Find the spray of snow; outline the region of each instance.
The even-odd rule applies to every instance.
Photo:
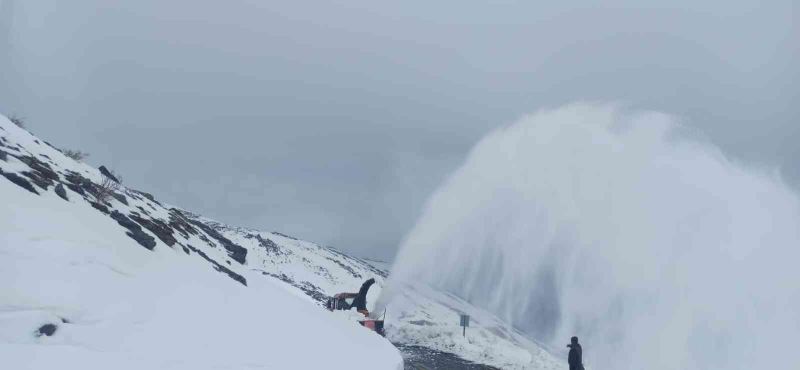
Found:
[[[476,145],[462,166],[432,195],[421,218],[403,242],[392,272],[393,281],[380,301],[391,301],[391,292],[407,283],[423,283],[452,293],[501,317],[515,327],[551,345],[562,349],[572,334],[582,337],[585,362],[599,369],[797,369],[800,361],[791,355],[800,326],[800,211],[799,199],[775,174],[749,169],[728,160],[712,145],[682,136],[684,129],[669,115],[651,112],[631,112],[607,105],[576,104],[531,115],[510,126],[491,133]]]

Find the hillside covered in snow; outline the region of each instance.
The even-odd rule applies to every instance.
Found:
[[[123,186],[105,167],[97,169],[67,156],[62,151],[0,116],[0,202],[4,206],[0,221],[0,357],[20,369],[44,369],[64,367],[132,369],[155,368],[188,369],[280,369],[344,368],[383,369],[404,368],[399,347],[409,363],[421,352],[448,353],[461,360],[501,368],[560,369],[564,363],[499,320],[455,297],[421,287],[408,286],[392,296],[386,309],[386,339],[322,307],[328,297],[338,292],[355,291],[369,277],[377,280],[367,299],[373,305],[385,284],[386,268],[335,250],[279,233],[234,227],[158,201],[153,195]],[[464,338],[458,323],[458,313],[467,312],[474,318]]]

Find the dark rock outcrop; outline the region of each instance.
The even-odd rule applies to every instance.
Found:
[[[322,305],[326,302],[329,296],[323,292],[320,288],[306,281],[298,283],[290,277],[283,273],[277,274],[261,270],[261,274],[266,276],[270,276],[277,279],[282,281],[299,289],[303,291],[307,295]]]
[[[388,275],[385,271],[375,268],[374,266],[359,259],[354,258],[341,252],[335,248],[329,246],[325,248],[335,254],[339,256],[344,260],[349,261],[355,264],[361,265],[366,267],[372,272],[379,276],[386,278]],[[338,262],[336,263],[346,269],[350,269],[349,268]]]
[[[0,171],[1,174],[7,179],[13,183],[35,194],[39,194],[34,188],[29,181],[22,177],[14,173],[6,173]]]
[[[155,203],[164,206],[159,202],[157,201],[153,195],[145,192],[136,190],[135,192],[143,196],[149,200]]]
[[[55,192],[57,195],[63,199],[68,201],[69,200],[64,186],[62,183],[58,183],[55,188]]]
[[[129,204],[126,197],[122,194],[116,192],[112,192],[111,195],[120,202],[125,205],[129,205]]]
[[[145,233],[141,228],[141,226],[123,214],[115,210],[110,215],[110,217],[117,221],[122,226],[128,229],[127,235],[149,250],[153,250],[156,245],[155,239],[151,236]]]
[[[190,233],[192,235],[197,235],[198,231],[194,228],[178,209],[174,208],[170,208],[170,219],[169,224],[173,229],[178,231],[184,238],[188,238]]]
[[[265,249],[268,254],[275,255],[286,255],[292,253],[289,251],[283,251],[278,245],[268,238],[266,239],[262,237],[258,234],[248,234],[244,237],[247,239],[256,239],[261,247]]]
[[[234,272],[228,268],[220,264],[211,258],[205,253],[199,249],[195,248],[188,244],[186,245],[181,244],[185,251],[187,248],[192,251],[193,251],[212,264],[216,270],[225,274],[232,278],[234,280],[246,286],[247,286],[247,282],[244,277]]]
[[[178,241],[173,236],[173,231],[171,227],[159,219],[147,219],[135,214],[130,214],[130,218],[132,219],[140,225],[144,227],[159,238],[163,242],[171,247]]]
[[[85,197],[87,192],[94,194],[94,186],[92,182],[88,179],[77,173],[72,171],[67,171],[65,178],[66,182],[65,185],[71,190]]]
[[[117,183],[121,183],[120,182],[105,166],[100,166],[98,169],[102,175],[106,176],[107,177]]]
[[[325,258],[334,263],[338,265],[344,270],[351,274],[354,277],[360,279],[362,278],[362,275],[354,270],[352,267],[348,266],[341,262],[333,258],[325,256]]]
[[[30,168],[30,171],[21,172],[21,174],[29,178],[36,185],[45,190],[59,181],[59,175],[46,163],[41,161],[35,157],[31,156],[18,156],[17,158],[24,163]]]
[[[227,251],[230,257],[241,264],[245,264],[246,260],[247,249],[234,243],[209,226],[200,221],[192,220],[188,220],[194,225],[216,240],[220,242]]]
[[[299,240],[299,239],[288,235],[280,232],[274,231],[272,231],[272,233],[289,239],[295,240]]]
[[[57,329],[56,325],[51,323],[47,323],[38,328],[37,332],[37,336],[51,336],[55,333]]]
[[[107,206],[104,205],[99,203],[90,201],[90,205],[94,208],[103,213],[108,215],[110,212],[110,211]]]

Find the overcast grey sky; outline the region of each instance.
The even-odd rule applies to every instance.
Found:
[[[0,0],[0,112],[22,114],[33,132],[59,146],[87,151],[93,164],[106,164],[122,174],[127,184],[155,194],[158,198],[233,224],[288,233],[370,257],[391,258],[401,237],[412,225],[427,195],[458,165],[471,146],[487,131],[537,109],[581,100],[615,101],[678,115],[738,160],[779,169],[793,186],[800,187],[800,112],[798,94],[798,5],[790,1],[621,1],[583,2],[499,1],[294,1],[238,0],[216,1],[162,0],[116,1]]]

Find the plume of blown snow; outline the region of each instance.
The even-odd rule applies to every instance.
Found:
[[[432,195],[420,219],[404,240],[393,267],[389,293],[406,283],[424,283],[457,295],[492,312],[529,335],[560,349],[576,334],[584,345],[584,361],[597,369],[799,369],[800,359],[785,357],[794,350],[793,340],[800,331],[800,214],[798,198],[775,172],[758,170],[730,161],[714,145],[684,136],[685,129],[670,115],[656,112],[639,112],[601,104],[576,104],[532,114],[511,125],[488,134],[473,149],[462,166]]]

